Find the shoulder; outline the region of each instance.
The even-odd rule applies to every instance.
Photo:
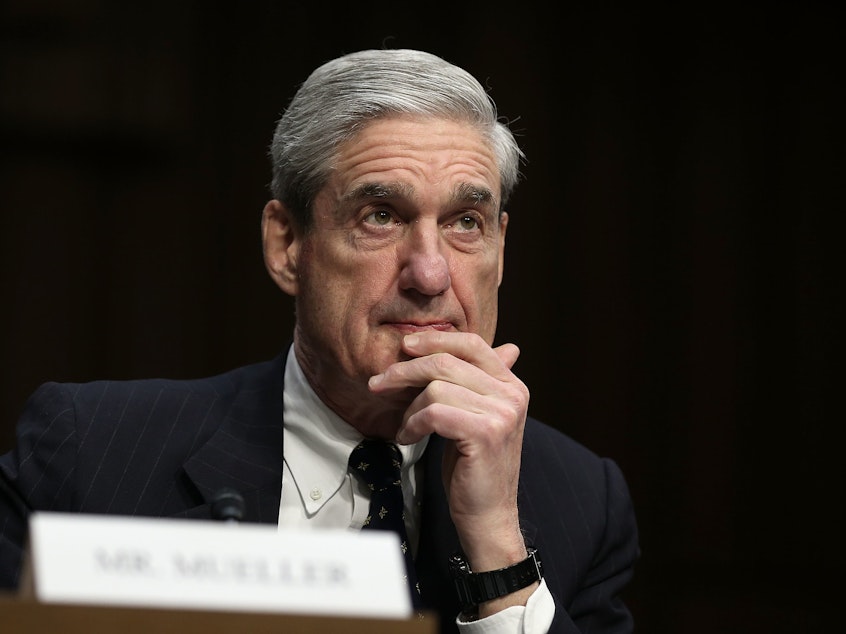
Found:
[[[601,467],[602,458],[590,449],[562,431],[546,423],[528,416],[524,432],[524,453],[532,457],[543,457],[542,462],[547,466],[563,468],[576,461],[580,468],[595,469]]]
[[[40,436],[47,432],[61,437],[100,438],[106,444],[112,436],[122,433],[151,433],[162,426],[197,427],[210,428],[230,414],[237,416],[239,410],[261,413],[263,408],[275,414],[277,401],[281,404],[284,354],[272,360],[245,366],[205,378],[189,379],[156,378],[124,380],[98,380],[84,383],[58,382],[43,383],[28,399],[18,423],[18,442],[23,442],[26,435]]]
[[[112,380],[97,380],[86,382],[48,382],[41,385],[33,394],[30,400],[45,402],[56,400],[73,401],[75,407],[99,407],[108,402],[143,401],[158,397],[176,395],[208,397],[223,396],[246,390],[260,390],[272,387],[277,383],[281,386],[283,359],[281,355],[273,360],[244,366],[207,377],[185,379],[165,378],[155,378]]]
[[[525,426],[521,477],[522,493],[524,501],[530,498],[548,503],[559,503],[568,502],[576,505],[585,513],[594,512],[601,515],[607,512],[609,505],[630,505],[629,492],[623,473],[612,457],[601,456],[565,433],[547,424],[530,417]]]
[[[69,486],[68,474],[75,470],[74,479],[88,482],[104,474],[117,479],[130,472],[147,473],[152,464],[176,470],[193,450],[202,446],[224,426],[239,438],[248,438],[279,428],[282,414],[282,387],[284,354],[273,360],[245,366],[216,375],[198,379],[175,379],[101,380],[82,383],[52,382],[43,384],[29,398],[17,423],[14,451],[0,457],[0,467],[11,477],[40,483],[46,497]],[[32,502],[51,509],[55,502],[33,496]]]

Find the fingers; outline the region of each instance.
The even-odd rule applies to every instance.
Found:
[[[403,443],[412,443],[433,432],[453,440],[506,438],[525,421],[528,398],[528,388],[510,371],[519,356],[519,349],[514,344],[505,344],[493,350],[481,337],[468,333],[430,331],[405,337],[403,349],[412,359],[393,364],[382,373],[371,378],[370,389],[375,393],[386,393],[414,387],[422,390],[406,411],[396,439]]]
[[[445,438],[458,441],[474,438],[480,440],[499,439],[512,433],[516,427],[515,422],[521,419],[519,408],[511,405],[512,401],[504,398],[491,398],[460,386],[442,381],[434,381],[418,395],[406,411],[396,437],[397,442],[408,445],[417,442],[430,433],[436,433]],[[486,443],[479,442],[475,448],[482,449]],[[468,447],[465,453],[472,453],[472,448]]]
[[[472,363],[487,371],[495,370],[495,367],[488,367],[485,361],[491,360],[490,353],[493,350],[500,362],[510,369],[516,361],[520,353],[519,348],[510,342],[493,349],[481,336],[471,333],[444,332],[433,330],[406,336],[403,341],[403,348],[411,356],[418,357],[440,352],[448,353]]]
[[[510,343],[500,345],[499,347],[493,349],[505,365],[510,369],[516,362],[520,354],[519,348],[515,345]]]
[[[393,364],[382,374],[371,377],[369,384],[372,391],[378,392],[409,387],[424,387],[434,380],[440,380],[460,383],[472,389],[485,389],[485,381],[479,382],[483,374],[501,380],[509,380],[515,377],[510,370],[520,355],[519,347],[509,343],[493,349],[480,336],[470,333],[428,331],[404,337],[403,350],[413,359]],[[471,367],[481,371],[473,382]]]

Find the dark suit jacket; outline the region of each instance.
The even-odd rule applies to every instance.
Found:
[[[160,517],[209,518],[212,496],[223,487],[235,487],[246,499],[245,522],[277,523],[282,477],[282,428],[284,354],[271,361],[242,368],[209,379],[181,381],[161,379],[42,385],[28,401],[18,426],[18,445],[0,461],[0,587],[16,587],[29,509]],[[630,613],[618,595],[631,576],[638,553],[637,530],[629,493],[621,472],[612,461],[598,457],[557,430],[530,418],[526,425],[519,495],[521,521],[529,544],[539,548],[545,579],[557,604],[553,632],[629,632],[632,626]],[[446,562],[458,544],[441,483],[440,466],[444,440],[433,436],[425,454],[421,538],[418,556],[418,575],[428,607],[441,615],[442,632],[453,631],[453,622],[459,611]]]

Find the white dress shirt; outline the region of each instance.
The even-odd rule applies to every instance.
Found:
[[[369,494],[365,485],[348,473],[348,455],[363,438],[359,432],[345,422],[319,399],[307,381],[296,359],[292,345],[287,358],[284,381],[284,449],[283,482],[279,515],[279,526],[298,528],[347,528],[352,531],[361,530],[369,508]],[[487,618],[474,621],[458,620],[459,628],[468,634],[541,634],[547,632],[554,614],[554,603],[543,579],[540,586],[531,596],[526,607],[518,606],[509,608]],[[402,476],[408,537],[412,550],[416,553],[419,537],[420,515],[420,484],[418,462],[428,444],[428,437],[415,444],[398,446],[403,457]]]

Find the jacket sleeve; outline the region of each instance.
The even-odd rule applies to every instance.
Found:
[[[549,633],[554,634],[602,633],[627,634],[633,631],[633,618],[621,595],[623,590],[632,578],[635,564],[640,555],[637,526],[631,497],[623,475],[616,463],[609,459],[604,459],[605,487],[605,520],[603,536],[598,548],[595,552],[590,569],[583,579],[580,589],[567,606],[562,606],[556,598],[556,613]]]

